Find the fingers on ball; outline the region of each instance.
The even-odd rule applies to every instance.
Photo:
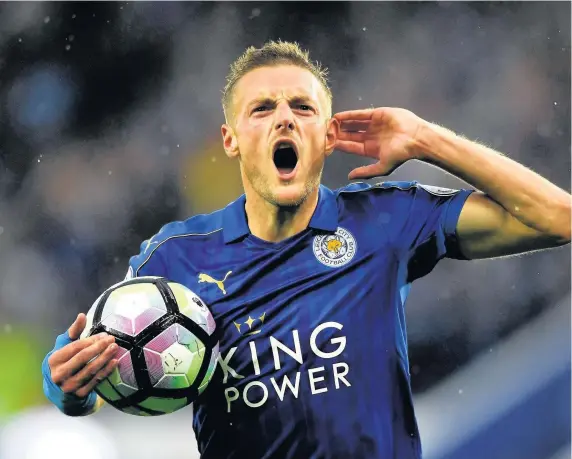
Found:
[[[74,341],[51,354],[48,360],[49,367],[53,371],[56,366],[63,364],[69,361],[81,351],[93,344],[108,336],[106,333],[101,333],[91,337]]]
[[[117,349],[117,344],[113,343],[107,345],[107,347],[103,349],[93,358],[74,376],[79,382],[78,386],[82,386],[92,379],[98,376],[100,371],[105,368],[105,367],[114,356]]]
[[[118,363],[118,359],[113,359],[107,362],[103,368],[99,370],[95,376],[90,379],[87,383],[76,392],[76,395],[80,397],[84,397],[88,395],[92,390],[106,378],[110,375],[110,374],[116,367]]]
[[[57,384],[61,386],[69,379],[80,372],[93,360],[100,354],[105,351],[108,346],[114,342],[114,337],[101,336],[93,340],[81,340],[71,344],[68,346],[77,345],[73,350],[74,351],[67,362],[57,365],[52,371],[52,380]]]
[[[104,336],[106,337],[101,337],[96,340],[91,344],[85,348],[79,351],[69,362],[72,363],[72,367],[77,371],[105,350],[108,346],[114,342],[114,337],[110,336]]]

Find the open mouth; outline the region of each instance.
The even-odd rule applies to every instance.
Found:
[[[274,153],[273,157],[274,163],[280,175],[286,176],[292,174],[292,173],[296,167],[298,161],[298,157],[295,149],[292,143],[286,142],[279,142],[274,149]]]

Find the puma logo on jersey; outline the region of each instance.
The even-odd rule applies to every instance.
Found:
[[[219,289],[226,295],[226,291],[224,287],[224,283],[228,277],[232,272],[233,271],[228,271],[223,279],[224,280],[217,280],[215,279],[211,276],[205,273],[199,273],[198,278],[198,282],[201,283],[205,283],[203,282],[216,284]]]

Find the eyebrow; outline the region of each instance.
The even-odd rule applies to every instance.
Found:
[[[317,106],[319,103],[308,96],[302,95],[298,95],[287,99],[290,104],[306,104],[318,107]],[[262,96],[254,99],[248,104],[248,108],[255,105],[270,105],[272,106],[276,104],[276,99],[269,96]]]

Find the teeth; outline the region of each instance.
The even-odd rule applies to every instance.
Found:
[[[288,148],[292,148],[292,145],[287,143],[280,143],[277,148],[277,150],[280,149]]]

